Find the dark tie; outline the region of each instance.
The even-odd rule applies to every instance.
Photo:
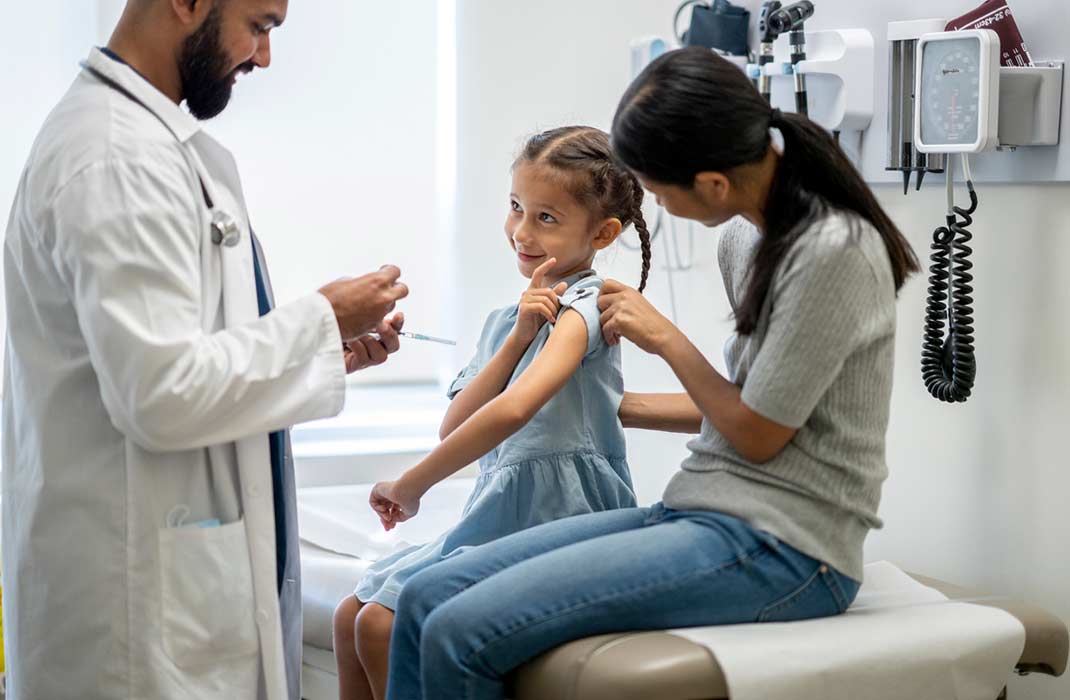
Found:
[[[286,513],[284,499],[283,477],[285,446],[285,431],[278,431],[269,434],[270,457],[272,476],[275,523],[277,570],[277,585],[281,592],[287,555],[286,546]],[[259,315],[263,316],[271,311],[271,304],[260,265],[255,245],[253,249],[253,260]]]

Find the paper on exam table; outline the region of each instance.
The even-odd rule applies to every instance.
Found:
[[[709,648],[723,669],[732,700],[903,700],[993,700],[1004,687],[1024,647],[1025,631],[1020,622],[1004,610],[948,600],[942,593],[919,583],[886,561],[866,565],[864,583],[854,603],[843,616],[798,622],[750,624],[670,630],[672,633]]]
[[[459,521],[465,503],[474,486],[474,479],[452,478],[437,484],[422,499],[420,513],[411,520],[400,524],[392,531],[386,533],[368,501],[372,484],[300,488],[297,493],[299,530],[301,539],[327,550],[370,561],[374,561],[413,544],[420,544],[432,541]]]

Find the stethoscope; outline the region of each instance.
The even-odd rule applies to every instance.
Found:
[[[213,244],[229,247],[234,247],[238,245],[241,239],[241,232],[240,227],[236,219],[223,209],[215,207],[214,201],[209,192],[205,179],[196,165],[185,150],[185,146],[167,123],[154,111],[128,90],[114,80],[83,61],[80,66],[90,73],[104,84],[118,92],[142,107],[159,119],[179,144],[185,158],[198,177],[205,203],[211,214],[210,225],[211,240]]]

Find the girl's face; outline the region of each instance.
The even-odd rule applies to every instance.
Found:
[[[530,278],[537,267],[550,258],[556,258],[557,262],[547,275],[548,281],[555,281],[589,268],[597,251],[613,242],[621,230],[619,219],[598,220],[566,190],[561,175],[548,167],[521,161],[514,169],[510,199],[510,209],[504,228],[508,241],[515,252],[518,268],[525,277]]]

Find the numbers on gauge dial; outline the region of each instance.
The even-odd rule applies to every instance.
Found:
[[[954,143],[971,142],[977,138],[980,93],[978,56],[975,46],[965,47],[956,42],[945,42],[950,45],[926,62],[927,78],[924,82],[925,119],[933,133],[926,139],[933,142]],[[936,48],[931,45],[926,48]]]

